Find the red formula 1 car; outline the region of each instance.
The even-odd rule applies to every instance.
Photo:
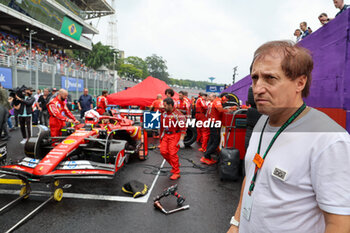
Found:
[[[73,127],[64,129],[63,137],[50,137],[50,132],[48,128],[44,126],[39,126],[39,132],[37,137],[33,137],[28,140],[25,145],[25,157],[17,163],[0,167],[0,174],[14,175],[22,179],[25,184],[29,186],[29,182],[35,182],[54,183],[58,180],[76,178],[99,179],[109,179],[113,178],[115,174],[128,160],[129,156],[136,155],[140,160],[145,160],[148,154],[147,141],[147,133],[142,127],[133,125],[133,121],[122,117],[115,113],[114,116],[102,116],[97,119],[93,119],[86,117],[86,122]]]

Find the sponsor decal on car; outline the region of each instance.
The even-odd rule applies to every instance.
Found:
[[[65,153],[63,152],[56,152],[52,151],[48,154],[52,154],[61,155]],[[58,157],[57,156],[57,158],[58,158]]]
[[[57,159],[61,157],[58,156],[50,154],[52,153],[52,152],[45,157],[47,158],[52,158]]]
[[[77,141],[74,139],[67,139],[65,140],[61,143],[68,145],[75,143]]]
[[[79,136],[77,137],[84,136],[85,136],[90,133],[87,132],[76,132],[71,135],[73,136]]]

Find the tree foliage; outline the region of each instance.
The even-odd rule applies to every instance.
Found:
[[[117,59],[115,67],[117,69],[120,76],[130,78],[134,80],[137,79],[144,79],[150,75],[154,77],[164,81],[169,85],[173,85],[181,87],[187,87],[205,89],[207,85],[219,85],[217,84],[205,81],[195,81],[187,79],[181,79],[169,78],[168,68],[166,60],[155,54],[151,54],[153,55],[147,57],[143,60],[142,58],[135,56],[131,56],[124,59]],[[117,51],[109,46],[104,45],[100,42],[92,45],[92,51],[83,51],[73,50],[73,56],[79,59],[83,62],[90,68],[97,69],[103,65],[107,66],[108,68],[113,69],[114,53],[117,55]]]
[[[139,69],[134,66],[135,65],[129,64],[121,64],[119,68],[118,72],[120,76],[130,78],[134,80],[135,79],[141,79],[143,74],[142,70]]]
[[[92,51],[80,51],[74,50],[74,52],[75,56],[81,60],[89,67],[94,68],[92,69],[97,69],[103,65],[110,67],[113,63],[114,59],[114,55],[112,54],[116,53],[117,55],[117,51],[111,47],[106,45],[104,45],[100,42],[97,43],[92,45]]]
[[[202,89],[206,89],[206,85],[221,85],[219,84],[213,83],[205,81],[196,81],[185,79],[187,80],[180,79],[170,78],[168,84],[173,85],[190,87],[194,88],[195,87]]]
[[[142,71],[142,79],[144,79],[148,77],[149,75],[148,68],[147,64],[142,58],[134,56],[131,56],[124,59],[124,63],[126,64],[130,64],[134,66],[136,68]]]
[[[151,76],[155,77],[168,83],[169,81],[169,74],[167,71],[166,59],[165,61],[161,56],[156,56],[158,55],[154,54],[151,56],[146,57],[145,61],[147,64],[148,70]]]

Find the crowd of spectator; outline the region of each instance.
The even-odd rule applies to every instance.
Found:
[[[312,32],[311,28],[307,26],[307,22],[301,22],[300,25],[300,29],[296,29],[294,33],[295,38],[296,36],[296,41],[297,43],[312,33]],[[334,16],[336,17],[346,10],[346,9],[350,8],[350,5],[345,4],[344,1],[345,0],[333,0],[333,1],[335,8],[339,9],[339,12]],[[325,13],[321,13],[318,17],[319,20],[322,26],[326,25],[329,21],[333,19],[334,18],[329,18],[327,14]]]
[[[37,61],[41,63],[45,63],[54,65],[55,63],[57,66],[57,70],[61,70],[64,68],[75,69],[73,70],[89,71],[89,68],[82,62],[76,59],[73,59],[65,54],[63,50],[57,49],[50,49],[39,43],[32,42],[32,50],[30,54],[30,46],[28,40],[23,40],[18,37],[8,33],[0,31],[0,58],[6,56],[15,56],[19,59],[25,60],[29,60],[30,56],[33,61]]]

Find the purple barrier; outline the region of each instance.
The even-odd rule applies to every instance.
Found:
[[[307,37],[298,44],[310,50],[314,61],[314,68],[312,74],[312,82],[309,97],[304,100],[309,106],[325,108],[338,108],[350,111],[350,64],[349,58],[350,52],[349,39],[350,17],[350,11],[347,10],[324,26]],[[228,92],[235,93],[244,103],[247,98],[248,89],[251,84],[250,76],[249,75],[223,91]],[[350,112],[347,112],[347,129],[350,133]]]
[[[241,101],[242,99],[242,103],[245,104],[246,99],[247,101],[248,90],[252,83],[250,76],[251,75],[249,75],[244,78],[240,80],[236,83],[233,85],[232,85],[223,91],[224,92],[234,93]]]

